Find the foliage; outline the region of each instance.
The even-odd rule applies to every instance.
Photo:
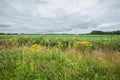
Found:
[[[86,48],[91,49],[105,49],[120,50],[119,48],[120,44],[119,45],[120,41],[120,36],[118,35],[113,35],[115,36],[109,35],[95,35],[97,36],[89,35],[8,35],[10,36],[6,35],[1,35],[0,38],[0,45],[2,46],[6,46],[4,47],[9,48],[13,46],[19,47],[24,46],[30,46],[34,44],[37,44],[43,46],[47,48],[51,48],[56,47],[60,48],[64,50],[68,48],[73,48],[80,49],[84,50],[81,48],[88,49]]]
[[[119,65],[116,63],[120,61],[114,61],[104,58],[104,56],[98,56],[98,58],[95,57],[91,55],[91,56],[86,54],[86,56],[84,56],[81,54],[73,56],[66,53],[62,53],[60,54],[56,52],[54,54],[54,49],[50,50],[48,50],[47,53],[41,54],[29,54],[29,52],[24,53],[21,51],[16,51],[18,52],[8,50],[6,51],[0,51],[0,78],[6,80],[22,80],[36,80],[34,79],[41,80],[61,80],[80,80],[82,79],[87,80],[85,79],[94,80],[107,80],[105,79],[114,80],[119,80],[120,78],[120,65]],[[116,59],[115,55],[111,55],[113,59],[118,60],[119,60],[119,57]],[[102,54],[102,55],[104,54],[100,53],[98,54]],[[95,55],[97,55],[96,53]]]
[[[120,59],[120,36],[118,35],[113,35],[115,36],[109,35],[8,35],[0,35],[0,80],[120,80],[120,63],[119,65]]]
[[[106,35],[104,34],[111,35],[120,35],[120,30],[108,32],[98,31],[99,30],[95,30],[90,33],[91,34],[103,34]]]
[[[31,52],[32,53],[40,53],[42,51],[43,47],[43,46],[36,44],[34,44],[30,46],[27,50]]]

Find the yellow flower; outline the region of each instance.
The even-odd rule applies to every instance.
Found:
[[[42,46],[37,44],[34,44],[29,47],[29,51],[33,53],[40,53],[42,51],[43,47]]]
[[[63,47],[63,43],[59,41],[58,43],[57,41],[57,47]]]
[[[17,43],[17,38],[10,38],[9,40],[8,38],[8,43],[12,45],[16,45]]]
[[[89,42],[87,41],[80,42],[82,41],[75,41],[73,45],[74,48],[81,47],[79,46],[84,46],[89,47],[93,45]]]

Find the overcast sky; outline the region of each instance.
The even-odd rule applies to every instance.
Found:
[[[0,0],[0,32],[11,33],[76,33],[74,34],[83,33],[87,33],[93,30],[100,30],[107,31],[120,30],[120,0]]]

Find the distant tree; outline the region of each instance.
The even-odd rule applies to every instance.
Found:
[[[116,34],[119,35],[120,35],[120,30],[115,31]]]
[[[0,33],[0,35],[4,35],[6,33]]]
[[[120,30],[114,31],[109,32],[111,31],[108,32],[107,30],[106,32],[94,30],[95,31],[93,31],[89,34],[99,34],[103,35],[101,34],[113,35],[120,35]]]
[[[104,32],[95,30],[90,33],[91,34],[104,34],[102,33]]]

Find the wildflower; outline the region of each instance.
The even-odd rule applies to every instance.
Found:
[[[12,45],[16,45],[17,43],[17,38],[10,38],[10,40],[9,38],[7,42]]]
[[[37,44],[34,44],[29,47],[29,51],[33,53],[40,53],[42,51],[43,47],[42,46]]]
[[[73,45],[74,49],[75,48],[82,46],[89,47],[93,45],[89,42],[87,41],[79,42],[81,41],[75,41]]]
[[[59,47],[63,47],[63,43],[59,41],[58,43],[57,41],[57,46]]]

